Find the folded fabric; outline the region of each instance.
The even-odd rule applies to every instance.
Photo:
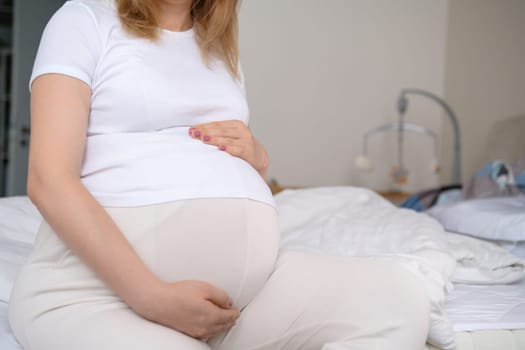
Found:
[[[463,235],[452,233],[447,233],[447,239],[450,250],[456,260],[456,268],[452,278],[454,282],[468,284],[498,284],[511,283],[519,280],[525,277],[525,261],[494,244],[474,238]]]
[[[481,169],[476,172],[463,187],[463,199],[499,197],[521,194],[525,185],[523,182],[525,170],[525,157],[512,164],[510,164],[504,160],[497,160],[489,162]]]

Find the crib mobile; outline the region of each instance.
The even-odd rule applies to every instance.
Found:
[[[426,127],[413,123],[405,121],[405,114],[408,108],[408,100],[407,95],[412,94],[426,97],[436,102],[444,109],[452,124],[454,136],[452,178],[452,183],[458,186],[461,182],[461,170],[460,166],[461,162],[460,132],[457,117],[449,105],[441,98],[425,90],[424,89],[402,89],[397,102],[397,109],[399,117],[398,121],[385,124],[368,130],[363,136],[362,153],[355,158],[355,166],[362,171],[373,171],[374,167],[372,162],[368,156],[368,143],[369,137],[375,134],[393,130],[397,130],[397,164],[393,166],[390,175],[394,183],[401,185],[406,184],[409,172],[404,163],[403,150],[405,131],[417,132],[423,134],[432,138],[433,144],[434,158],[430,167],[434,173],[440,172],[440,166],[438,160],[438,138],[436,132]]]

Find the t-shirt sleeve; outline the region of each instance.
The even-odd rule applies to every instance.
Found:
[[[84,4],[68,1],[50,19],[43,32],[29,84],[30,89],[33,81],[42,74],[55,73],[62,74],[76,78],[91,86],[94,73],[101,51],[101,43],[96,18],[89,8]]]

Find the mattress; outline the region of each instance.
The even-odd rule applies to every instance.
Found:
[[[505,285],[470,285],[456,284],[454,289],[447,297],[446,312],[454,324],[455,338],[458,350],[525,350],[525,279],[517,283]],[[439,350],[435,346],[427,345],[426,350]]]
[[[472,331],[477,330],[484,330],[505,329],[510,330],[525,329],[525,278],[518,283],[502,285],[455,285],[455,289],[447,296],[446,312],[447,316],[452,320],[456,332]]]
[[[457,333],[455,337],[457,345],[457,350],[525,350],[525,330],[480,330],[482,331],[465,332]],[[438,350],[440,349],[427,344],[424,350]]]

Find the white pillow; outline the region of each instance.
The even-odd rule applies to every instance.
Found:
[[[438,219],[447,231],[467,234],[476,237],[492,240],[500,240],[516,242],[521,241],[525,241],[525,196],[520,196],[479,199],[475,199],[463,201],[447,205],[437,206],[426,212]]]

